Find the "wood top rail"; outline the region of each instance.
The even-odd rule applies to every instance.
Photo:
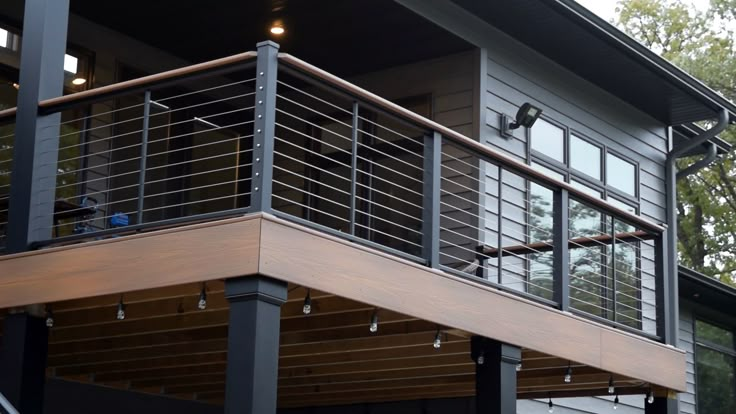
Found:
[[[504,167],[533,179],[552,188],[560,188],[566,190],[576,199],[599,208],[618,217],[622,218],[632,224],[648,230],[660,233],[664,232],[665,228],[648,220],[623,210],[605,201],[587,194],[564,182],[548,176],[530,167],[479,142],[473,140],[449,128],[421,116],[351,83],[289,54],[279,53],[279,60],[345,91],[353,95],[391,112],[398,114],[402,117],[432,130],[439,132],[453,142],[493,160]]]
[[[125,91],[144,87],[148,85],[187,76],[254,59],[257,57],[257,52],[251,51],[230,56],[167,71],[147,76],[80,92],[60,97],[44,100],[39,103],[39,108],[46,109],[61,105],[66,105],[100,96],[115,94]]]
[[[279,53],[279,60],[360,98],[411,121],[442,134],[454,143],[487,157],[505,168],[533,179],[539,183],[557,189],[564,189],[576,199],[601,209],[644,229],[660,233],[664,232],[665,228],[648,220],[621,209],[605,201],[587,194],[562,181],[546,175],[526,165],[479,142],[473,140],[449,128],[421,116],[302,60],[288,54]],[[141,88],[151,84],[186,76],[250,60],[257,57],[257,52],[251,51],[135,79],[39,102],[39,108],[47,110],[56,106],[67,105],[98,97],[119,93],[123,91]],[[17,108],[11,108],[0,112],[0,120],[14,116]]]
[[[570,239],[568,243],[569,249],[584,247],[596,247],[602,245],[609,245],[616,241],[631,243],[643,240],[650,240],[654,237],[649,233],[644,231],[636,231],[634,232],[628,232],[618,233],[612,236],[607,234],[589,237],[581,237]],[[521,255],[553,251],[554,247],[552,243],[547,241],[544,241],[527,244],[510,246],[500,248],[501,256],[516,255]],[[499,249],[487,246],[483,246],[482,253],[490,257],[497,257],[499,253]]]
[[[14,108],[11,108],[0,111],[0,120],[3,120],[7,118],[11,118],[15,116],[17,111],[17,107],[12,107]]]

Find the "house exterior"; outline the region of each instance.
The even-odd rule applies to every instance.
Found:
[[[733,291],[677,266],[675,182],[731,148],[716,135],[736,120],[736,106],[570,0],[431,0],[222,2],[216,8],[134,0],[122,6],[71,0],[12,0],[0,13],[0,215],[0,392],[22,413],[162,411],[248,413],[411,412],[603,412],[603,407],[650,413],[730,412],[727,403],[708,398],[711,384],[721,384],[723,396],[734,394],[713,361],[733,364],[732,317],[716,305],[733,303]],[[703,155],[694,167],[676,171],[676,159]],[[708,120],[714,125],[705,131],[693,123]]]

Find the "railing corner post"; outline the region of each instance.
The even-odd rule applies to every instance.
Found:
[[[553,269],[554,299],[561,310],[568,311],[570,306],[569,243],[569,194],[567,190],[563,188],[554,192],[553,209],[554,220],[553,231]]]
[[[423,175],[423,205],[422,228],[422,236],[423,258],[427,259],[427,264],[433,268],[438,268],[440,264],[440,203],[442,135],[438,132],[434,132],[425,136],[424,148]]]
[[[278,55],[279,45],[271,41],[265,41],[257,44],[256,86],[254,121],[253,158],[253,174],[251,188],[251,205],[252,211],[271,212],[274,149],[274,141],[276,121],[276,98],[278,63]]]

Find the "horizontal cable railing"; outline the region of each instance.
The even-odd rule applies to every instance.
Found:
[[[662,227],[512,159],[431,120],[388,101],[291,56],[278,53],[272,45],[260,45],[258,51],[43,102],[39,105],[43,114],[59,114],[50,138],[58,141],[53,197],[41,197],[53,218],[37,246],[116,236],[141,230],[262,210],[455,275],[471,278],[554,307],[652,337],[661,337]]]
[[[253,162],[253,131],[256,87],[255,52],[233,57],[42,102],[39,107],[45,114],[58,114],[58,122],[47,128],[54,131],[58,156],[52,160],[56,173],[52,197],[40,197],[42,211],[53,211],[53,218],[45,228],[36,229],[49,238],[36,242],[37,246],[110,236],[115,237],[146,228],[153,228],[247,212],[250,205]]]

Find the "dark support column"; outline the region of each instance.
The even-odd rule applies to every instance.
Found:
[[[14,148],[8,226],[8,251],[13,252],[25,251],[33,241],[50,238],[52,233],[58,138],[60,115],[38,116],[38,101],[62,95],[64,74],[63,67],[66,42],[69,7],[69,0],[26,0],[22,38],[22,46]]]
[[[476,414],[516,414],[517,378],[516,366],[521,362],[521,348],[486,338],[476,336],[471,339],[471,356],[476,363]],[[482,356],[483,364],[479,364],[478,359]]]
[[[287,283],[273,279],[259,276],[228,279],[225,284],[225,295],[230,304],[226,377],[226,391],[225,414],[276,414],[276,406],[279,345],[280,321],[280,308],[287,298]]]
[[[27,313],[8,314],[4,321],[2,344],[0,351],[0,391],[19,412],[25,414],[42,414],[48,339],[48,329],[45,324],[45,319],[33,316]]]

